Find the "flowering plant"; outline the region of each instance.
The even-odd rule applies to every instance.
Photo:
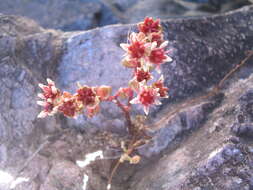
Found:
[[[126,44],[121,44],[121,46],[126,52],[122,61],[122,65],[133,70],[133,74],[128,86],[119,88],[113,96],[111,93],[113,88],[104,85],[92,87],[78,84],[78,88],[76,93],[72,94],[68,92],[62,92],[57,88],[52,80],[47,79],[47,85],[39,84],[43,92],[37,95],[43,100],[37,103],[44,107],[38,116],[41,118],[53,115],[58,112],[63,113],[65,116],[74,118],[78,115],[84,112],[88,117],[92,117],[98,113],[100,109],[100,102],[107,101],[115,103],[124,113],[126,120],[129,134],[128,139],[121,142],[122,154],[114,167],[108,180],[107,190],[111,188],[111,184],[112,178],[121,162],[127,161],[131,164],[136,164],[140,162],[141,157],[137,155],[132,155],[138,147],[149,142],[150,138],[147,134],[146,127],[142,118],[137,116],[135,120],[131,120],[130,112],[132,104],[138,104],[142,105],[145,113],[147,115],[151,106],[160,104],[160,98],[168,98],[168,88],[164,86],[164,79],[162,74],[158,80],[152,82],[152,71],[155,70],[160,74],[160,65],[173,60],[166,54],[168,53],[165,49],[168,43],[164,38],[161,25],[159,20],[154,20],[151,18],[145,18],[144,22],[138,24],[139,33],[131,33],[128,37],[130,42]],[[220,82],[207,94],[188,101],[177,108],[166,114],[166,118],[174,114],[190,105],[212,96],[217,95],[227,79],[247,62],[253,55],[253,51],[247,51],[247,57],[226,74]],[[125,99],[125,104],[121,102]]]
[[[39,87],[44,91],[37,96],[43,100],[36,102],[44,108],[38,115],[39,118],[43,118],[47,116],[51,116],[58,112],[63,114],[68,117],[75,118],[80,114],[85,113],[87,117],[92,117],[98,113],[100,109],[100,103],[106,101],[115,103],[123,112],[126,119],[128,132],[132,138],[127,145],[124,141],[121,147],[124,153],[122,155],[118,163],[128,161],[133,164],[138,163],[141,157],[135,155],[131,157],[130,154],[139,146],[145,143],[148,137],[143,131],[143,127],[131,121],[130,111],[133,104],[142,104],[145,114],[148,115],[151,106],[161,104],[160,99],[168,97],[168,88],[164,86],[164,79],[162,74],[158,80],[153,81],[152,71],[156,70],[160,75],[160,65],[173,60],[166,54],[169,53],[165,49],[169,41],[165,41],[160,20],[155,20],[148,17],[142,22],[138,24],[139,33],[132,32],[128,37],[128,43],[119,44],[125,52],[122,62],[122,65],[133,70],[133,75],[129,82],[127,87],[122,87],[118,89],[114,95],[112,95],[112,87],[103,85],[101,86],[90,86],[78,84],[78,88],[74,94],[67,92],[63,92],[56,87],[54,81],[47,79],[47,85],[39,84]],[[117,165],[113,170],[111,178],[117,167]]]
[[[39,105],[43,106],[43,109],[38,116],[41,118],[53,115],[58,112],[62,112],[65,116],[74,118],[85,111],[85,112],[88,117],[92,117],[98,113],[100,108],[99,104],[103,101],[110,101],[116,103],[125,113],[129,113],[132,104],[140,104],[144,107],[144,112],[148,114],[150,106],[160,104],[159,98],[168,98],[167,88],[164,85],[164,80],[162,75],[159,79],[151,84],[147,83],[153,79],[151,72],[155,69],[160,73],[160,66],[163,64],[172,60],[167,54],[165,48],[169,41],[165,41],[162,32],[162,28],[159,20],[154,20],[151,18],[145,18],[144,22],[138,24],[139,33],[134,32],[129,35],[129,43],[120,45],[126,52],[122,61],[122,65],[133,70],[133,77],[129,82],[129,87],[121,88],[113,95],[111,95],[112,88],[109,86],[98,86],[92,87],[78,84],[78,88],[75,94],[72,94],[68,92],[62,92],[56,87],[54,82],[50,79],[47,79],[47,85],[39,84],[39,86],[43,92],[37,95],[43,100],[38,102]],[[127,98],[127,104],[122,104],[120,100],[122,100]]]

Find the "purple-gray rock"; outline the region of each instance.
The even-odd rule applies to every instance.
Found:
[[[83,30],[119,23],[134,23],[138,22],[147,16],[152,16],[158,18],[165,19],[178,17],[201,16],[224,12],[240,8],[240,7],[251,4],[248,0],[206,0],[190,2],[186,2],[185,0],[147,0],[143,1],[139,0],[74,0],[70,1],[68,0],[31,0],[1,0],[0,5],[0,12],[5,14],[18,15],[27,17],[35,20],[44,27],[58,29],[66,31]],[[195,2],[202,2],[199,4]]]
[[[4,172],[14,177],[10,181],[0,184],[0,190],[9,190],[19,176],[26,180],[16,185],[17,190],[48,190],[77,189],[83,188],[84,182],[89,176],[87,189],[105,189],[110,172],[114,164],[112,160],[119,157],[119,148],[122,137],[104,131],[104,129],[120,132],[124,129],[124,119],[118,109],[108,104],[103,105],[104,110],[95,118],[88,122],[85,117],[77,119],[67,119],[57,115],[46,119],[35,118],[41,109],[36,104],[38,89],[37,84],[49,77],[57,81],[57,85],[73,92],[77,81],[83,84],[98,85],[103,84],[112,85],[115,90],[122,85],[126,85],[131,74],[129,70],[123,68],[119,62],[123,54],[118,44],[126,41],[126,37],[129,29],[134,29],[135,25],[115,25],[84,32],[65,32],[43,29],[32,21],[21,17],[0,15],[0,137],[0,172]],[[198,102],[185,106],[185,101],[204,94],[245,57],[245,51],[252,49],[253,19],[253,7],[249,6],[234,12],[214,16],[195,19],[183,19],[163,21],[165,37],[170,41],[169,47],[172,51],[173,62],[162,67],[171,98],[163,102],[163,106],[154,109],[148,121],[152,131],[153,138],[150,144],[145,145],[140,152],[142,156],[141,164],[131,167],[127,164],[122,165],[113,179],[112,188],[116,190],[169,189],[242,189],[252,188],[253,160],[250,143],[252,143],[248,138],[240,137],[237,143],[231,145],[231,125],[238,121],[238,115],[242,113],[246,120],[239,119],[243,125],[250,121],[250,109],[244,111],[244,106],[251,102],[248,95],[240,99],[252,89],[253,82],[252,67],[250,63],[240,70],[222,89],[223,97],[218,97],[202,99]],[[75,161],[84,159],[86,154],[98,151],[112,152],[116,150],[114,155],[107,155],[104,160],[97,161],[85,168],[78,167]],[[176,112],[170,118],[170,113],[180,107],[184,107]],[[89,133],[89,129],[100,130],[96,133]],[[154,123],[158,124],[157,128],[152,127]],[[136,108],[135,112],[141,112]]]
[[[66,31],[81,30],[85,30],[99,26],[102,26],[110,24],[118,23],[120,19],[115,16],[113,11],[104,4],[103,1],[95,0],[79,0],[75,1],[61,0],[48,0],[44,1],[38,0],[31,1],[23,0],[15,0],[11,1],[5,0],[0,1],[0,12],[6,14],[12,14],[24,16],[31,18],[37,21],[41,25],[46,28],[51,28],[60,29]]]

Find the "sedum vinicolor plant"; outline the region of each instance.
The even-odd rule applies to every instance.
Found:
[[[59,112],[68,117],[75,118],[79,115],[84,113],[88,117],[94,117],[100,110],[100,102],[113,102],[122,110],[126,119],[126,125],[129,135],[129,139],[121,143],[121,147],[123,151],[122,155],[113,169],[108,181],[108,189],[110,189],[112,178],[119,164],[125,161],[129,161],[130,164],[137,164],[140,160],[140,156],[136,155],[131,155],[138,147],[148,142],[150,138],[147,134],[140,118],[136,117],[140,121],[139,123],[131,120],[130,112],[133,104],[139,104],[143,106],[143,110],[147,116],[151,106],[161,104],[160,99],[168,97],[168,88],[164,86],[164,79],[161,74],[156,81],[152,75],[152,71],[157,71],[160,75],[160,69],[161,65],[172,60],[167,54],[166,47],[169,41],[165,41],[161,25],[159,20],[154,20],[148,17],[142,22],[138,24],[138,33],[132,32],[128,37],[128,43],[120,45],[125,52],[122,62],[122,65],[132,70],[133,74],[131,79],[130,79],[127,87],[122,87],[117,90],[115,94],[112,94],[112,87],[104,85],[100,86],[90,86],[78,84],[78,88],[74,94],[67,92],[63,92],[56,87],[55,83],[51,79],[47,79],[47,85],[39,84],[39,86],[43,91],[37,95],[43,100],[37,102],[44,108],[37,117],[42,118],[47,116],[51,116]]]
[[[47,85],[39,84],[39,86],[43,92],[37,95],[43,100],[36,102],[44,108],[37,117],[42,118],[47,116],[51,116],[58,112],[63,114],[68,117],[76,118],[77,115],[85,113],[87,117],[92,117],[98,113],[100,109],[100,103],[104,101],[113,102],[123,110],[127,117],[130,117],[129,114],[132,104],[142,104],[146,116],[149,112],[149,108],[153,105],[161,105],[160,98],[168,98],[168,88],[164,86],[164,79],[162,75],[157,81],[151,82],[153,78],[151,73],[154,69],[160,74],[160,66],[163,64],[172,60],[167,54],[168,53],[165,49],[168,43],[164,38],[161,25],[159,20],[154,20],[148,17],[142,22],[138,24],[139,33],[132,32],[128,37],[128,43],[120,45],[126,53],[122,61],[122,65],[133,70],[133,76],[129,83],[128,87],[120,87],[114,95],[111,94],[112,88],[109,86],[90,86],[78,84],[78,88],[74,94],[67,92],[63,92],[56,87],[55,83],[51,79],[47,79]],[[122,102],[123,98],[127,100],[125,105]]]
[[[144,123],[145,118],[137,116],[135,120],[131,120],[130,112],[133,104],[141,104],[146,115],[148,115],[151,106],[161,104],[160,99],[168,97],[168,88],[164,86],[164,79],[162,74],[158,80],[155,80],[151,73],[155,70],[160,74],[160,65],[173,60],[167,54],[166,47],[169,41],[165,41],[160,21],[148,17],[142,22],[138,24],[138,33],[132,32],[128,37],[128,43],[120,45],[125,52],[122,62],[123,66],[132,69],[133,73],[132,77],[129,81],[128,86],[119,88],[114,95],[112,92],[112,87],[104,85],[100,86],[90,86],[78,84],[78,88],[74,94],[67,92],[63,92],[57,88],[52,80],[47,79],[47,85],[39,84],[39,86],[43,91],[37,95],[43,100],[37,102],[44,108],[37,117],[42,118],[47,116],[51,116],[59,112],[68,117],[75,118],[80,114],[85,113],[87,117],[93,117],[100,111],[100,103],[104,101],[115,103],[123,112],[126,120],[126,125],[129,135],[121,143],[122,154],[112,170],[108,181],[107,190],[111,189],[112,178],[120,164],[127,161],[131,164],[136,164],[140,162],[141,157],[137,155],[133,155],[137,148],[142,145],[148,143],[151,138],[147,132],[148,128]],[[228,78],[248,61],[253,55],[253,51],[248,51],[245,59],[228,73],[224,77],[208,94],[198,97],[187,102],[180,107],[167,114],[167,116],[173,114],[191,103],[216,95],[222,87],[224,83]]]

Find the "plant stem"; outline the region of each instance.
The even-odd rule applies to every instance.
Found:
[[[129,109],[129,104],[128,106],[124,106],[117,98],[115,98],[115,102],[118,107],[123,111],[126,121],[126,126],[127,124],[128,131],[130,135],[134,135],[134,127],[132,123],[130,114]]]

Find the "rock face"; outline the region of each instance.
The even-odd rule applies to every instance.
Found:
[[[224,97],[222,101],[208,116],[208,118],[201,128],[186,137],[180,135],[173,141],[179,140],[180,144],[175,150],[175,145],[166,149],[161,158],[152,162],[151,167],[150,165],[142,171],[138,172],[132,179],[130,189],[179,189],[185,190],[192,189],[223,189],[227,190],[238,189],[252,189],[252,155],[251,151],[252,147],[252,140],[246,135],[238,134],[234,135],[231,131],[235,121],[237,124],[237,117],[245,116],[245,124],[249,117],[247,114],[241,112],[245,104],[240,101],[240,96],[246,96],[251,88],[253,80],[253,76],[251,75],[245,79],[242,79],[240,74],[232,80],[232,84],[224,91]],[[249,96],[247,102],[251,101]],[[147,172],[151,170],[153,172]],[[192,108],[187,108],[187,110]]]
[[[0,5],[0,13],[25,16],[35,20],[41,25],[46,28],[52,28],[66,31],[85,30],[106,25],[120,23],[134,23],[138,22],[147,16],[152,16],[158,18],[165,19],[177,17],[207,15],[214,13],[218,13],[236,9],[249,4],[248,0],[237,0],[233,1],[229,0],[206,0],[198,1],[190,0],[190,3],[183,0],[147,0],[143,1],[139,0],[63,0],[13,0],[12,1],[6,0],[1,0]]]
[[[112,85],[115,90],[122,85],[126,85],[131,73],[119,64],[123,51],[119,48],[119,44],[125,41],[128,31],[136,29],[134,25],[121,25],[111,26],[84,32],[64,32],[43,29],[33,21],[20,17],[0,15],[0,103],[0,172],[6,172],[12,176],[9,181],[0,182],[0,190],[18,189],[23,190],[101,189],[106,189],[106,185],[113,163],[111,159],[119,157],[118,147],[121,139],[118,135],[104,132],[104,129],[124,133],[124,121],[119,110],[113,106],[107,104],[103,105],[104,111],[91,121],[81,118],[71,120],[58,116],[45,119],[36,119],[40,109],[36,104],[37,84],[49,77],[56,81],[61,88],[73,91],[75,83],[78,81],[84,84],[98,85],[103,84]],[[165,36],[170,42],[169,46],[174,61],[161,67],[166,80],[166,85],[170,87],[170,98],[164,104],[153,111],[149,121],[153,138],[151,143],[140,148],[139,152],[142,156],[142,162],[136,166],[122,165],[114,179],[112,189],[119,190],[166,189],[204,189],[252,189],[253,170],[252,135],[252,86],[253,82],[252,65],[248,64],[235,75],[217,96],[199,100],[180,109],[185,101],[199,95],[204,95],[208,89],[218,83],[222,78],[227,73],[245,57],[245,51],[252,49],[253,39],[253,7],[249,6],[234,12],[214,16],[195,19],[188,19],[168,20],[163,22]],[[78,167],[75,161],[84,159],[85,155],[103,149],[106,154],[105,159],[96,162],[85,168]],[[23,182],[16,184],[18,177],[24,177]],[[101,130],[95,134],[91,132],[97,129]],[[141,112],[137,108],[134,112]],[[170,115],[173,111],[178,109],[175,113]],[[252,64],[252,59],[247,62]]]
[[[93,28],[99,26],[117,23],[118,20],[111,10],[98,0],[86,1],[88,0],[77,0],[73,1],[63,0],[48,0],[44,1],[38,0],[33,1],[21,0],[7,1],[3,0],[0,4],[1,10],[0,12],[7,14],[15,14],[29,17],[34,19],[38,21],[43,27],[59,29],[68,31],[71,30],[81,30]]]

